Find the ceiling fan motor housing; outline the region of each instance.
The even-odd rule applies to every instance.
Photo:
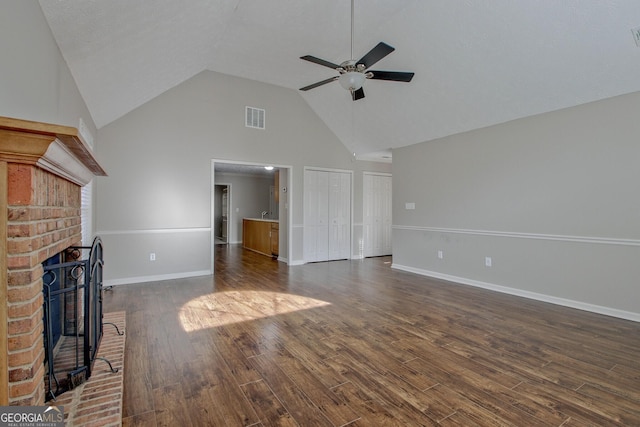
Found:
[[[365,65],[357,63],[355,60],[348,60],[341,63],[337,70],[340,74],[339,78],[339,82],[343,88],[352,92],[359,90],[363,85],[365,78],[371,78],[372,73],[365,73]]]
[[[354,60],[353,59],[342,62],[340,65],[341,66],[337,68],[337,71],[341,74],[343,74],[349,72],[358,72],[362,73],[366,70],[364,69],[366,68],[364,64],[358,63]]]

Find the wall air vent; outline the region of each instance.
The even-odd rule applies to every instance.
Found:
[[[260,129],[265,129],[265,110],[246,106],[246,119],[245,123],[246,127]]]

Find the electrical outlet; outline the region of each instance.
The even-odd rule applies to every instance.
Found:
[[[155,261],[156,259],[156,254],[152,252],[152,253],[149,254],[149,260],[151,261]]]
[[[443,259],[443,252],[442,250],[438,250],[437,253],[438,259]]]
[[[490,257],[485,257],[485,266],[488,267],[492,267],[492,258]]]

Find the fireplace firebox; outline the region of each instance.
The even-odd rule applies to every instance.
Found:
[[[43,263],[44,328],[45,364],[46,373],[45,380],[46,400],[50,400],[61,394],[78,386],[90,377],[103,332],[102,294],[104,290],[102,278],[103,268],[103,248],[101,239],[96,236],[91,247],[73,246],[50,258]],[[113,372],[117,372],[108,360],[103,359],[110,367]]]

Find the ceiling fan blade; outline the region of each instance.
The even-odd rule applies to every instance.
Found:
[[[406,82],[410,82],[414,76],[414,72],[404,72],[388,71],[370,70],[367,72],[372,74],[371,79],[388,80],[393,81]]]
[[[356,101],[365,97],[364,91],[362,87],[360,89],[351,92],[353,101]]]
[[[357,62],[357,64],[363,64],[365,67],[365,69],[370,67],[396,49],[388,45],[383,42],[380,42]]]
[[[299,89],[299,90],[303,91],[307,91],[314,88],[318,87],[336,80],[338,80],[339,76],[335,76],[328,79],[321,81],[315,83],[304,87]]]
[[[335,64],[325,60],[324,60],[310,55],[306,55],[299,58],[301,59],[315,63],[335,70],[336,69],[340,67],[340,65]]]

